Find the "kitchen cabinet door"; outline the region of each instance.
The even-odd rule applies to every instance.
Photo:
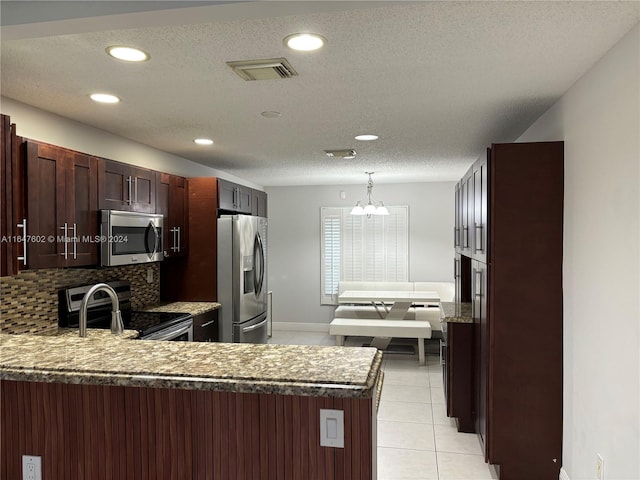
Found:
[[[462,253],[462,244],[461,240],[462,234],[462,216],[461,183],[459,182],[455,185],[454,204],[454,247],[457,253]]]
[[[218,325],[218,310],[213,310],[193,317],[193,340],[197,342],[216,342],[219,340]]]
[[[105,159],[100,159],[98,172],[99,192],[99,208],[111,210],[132,211],[147,213],[154,213],[156,197],[155,190],[156,184],[154,171],[141,168],[126,164]]]
[[[447,412],[447,416],[456,418],[457,427],[459,432],[474,433],[475,429],[473,415],[475,397],[473,392],[473,354],[474,350],[473,339],[473,324],[465,323],[447,322],[443,331],[445,348],[443,352],[444,359],[443,370],[443,380],[445,388],[445,393]]]
[[[267,195],[265,192],[257,190],[252,190],[251,193],[252,194],[251,199],[252,208],[251,209],[251,214],[255,216],[267,217]]]
[[[73,239],[68,249],[65,266],[90,266],[99,264],[99,243],[95,241],[99,233],[98,196],[97,170],[98,158],[76,152],[68,152],[65,164],[66,173],[65,184],[66,197],[65,218],[68,233]]]
[[[489,356],[490,341],[489,336],[490,332],[487,314],[487,289],[488,285],[487,276],[488,272],[487,265],[472,259],[471,277],[472,291],[472,313],[475,344],[475,379],[474,383],[476,387],[475,412],[474,423],[486,460],[491,460],[489,449],[491,445],[487,442],[488,428],[488,386]]]
[[[488,188],[488,159],[491,151],[488,149],[486,154],[476,161],[472,166],[473,188],[473,221],[471,226],[472,230],[472,257],[477,260],[486,263],[487,259],[487,222]]]
[[[251,189],[223,179],[218,179],[218,208],[221,213],[235,213],[252,214]]]
[[[185,256],[188,250],[188,221],[187,198],[187,183],[185,178],[158,172],[156,175],[156,213],[163,215],[163,247],[165,258],[171,258]]]
[[[472,257],[471,230],[473,219],[473,179],[471,170],[466,174],[461,181],[461,235],[461,247],[460,251],[464,256]]]
[[[97,159],[88,155],[47,144],[26,141],[26,149],[27,233],[30,240],[27,244],[27,269],[98,265],[98,244],[95,240],[98,230],[97,195]]]
[[[24,207],[24,157],[21,137],[16,136],[16,125],[11,123],[9,116],[0,115],[1,158],[0,189],[1,194],[0,207],[0,235],[3,240],[0,244],[0,276],[9,276],[17,274],[24,266],[26,243],[18,240],[17,236],[24,237],[23,225],[25,216]]]

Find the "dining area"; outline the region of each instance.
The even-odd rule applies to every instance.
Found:
[[[340,283],[337,296],[338,304],[334,313],[334,317],[329,326],[329,334],[335,336],[337,345],[343,345],[346,336],[373,337],[369,345],[385,351],[391,348],[392,338],[417,339],[419,365],[426,365],[425,348],[425,340],[441,334],[439,305],[441,301],[452,301],[454,294],[454,284],[449,282],[355,282],[345,281]],[[403,353],[396,348],[393,353]],[[408,353],[414,353],[411,345]]]

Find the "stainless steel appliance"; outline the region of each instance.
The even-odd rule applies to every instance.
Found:
[[[162,238],[163,216],[158,214],[152,214],[111,210],[101,210],[101,266],[113,266],[162,261],[164,257],[163,253]]]
[[[220,321],[220,341],[225,342],[248,343],[266,343],[267,335],[267,249],[266,245],[267,233],[267,218],[244,215],[222,215],[218,220],[218,269],[217,276],[218,302],[222,305]]]
[[[193,320],[190,313],[132,311],[130,285],[129,281],[115,281],[106,283],[115,291],[119,301],[124,328],[130,330],[138,330],[140,340],[193,341]],[[58,323],[61,328],[78,328],[82,299],[94,285],[85,285],[59,290],[59,304]],[[88,302],[87,315],[87,327],[109,329],[111,322],[111,310],[112,300],[106,292],[98,290]]]

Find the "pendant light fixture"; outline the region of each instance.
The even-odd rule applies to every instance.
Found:
[[[353,215],[367,215],[368,218],[372,215],[389,215],[389,212],[382,201],[377,201],[372,195],[373,184],[371,176],[374,172],[365,172],[368,176],[367,193],[363,199],[358,201],[350,213]]]

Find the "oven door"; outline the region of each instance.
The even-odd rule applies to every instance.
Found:
[[[153,340],[176,341],[186,341],[190,342],[193,341],[193,320],[190,319],[167,328],[153,333],[143,337],[141,337],[141,340]]]

